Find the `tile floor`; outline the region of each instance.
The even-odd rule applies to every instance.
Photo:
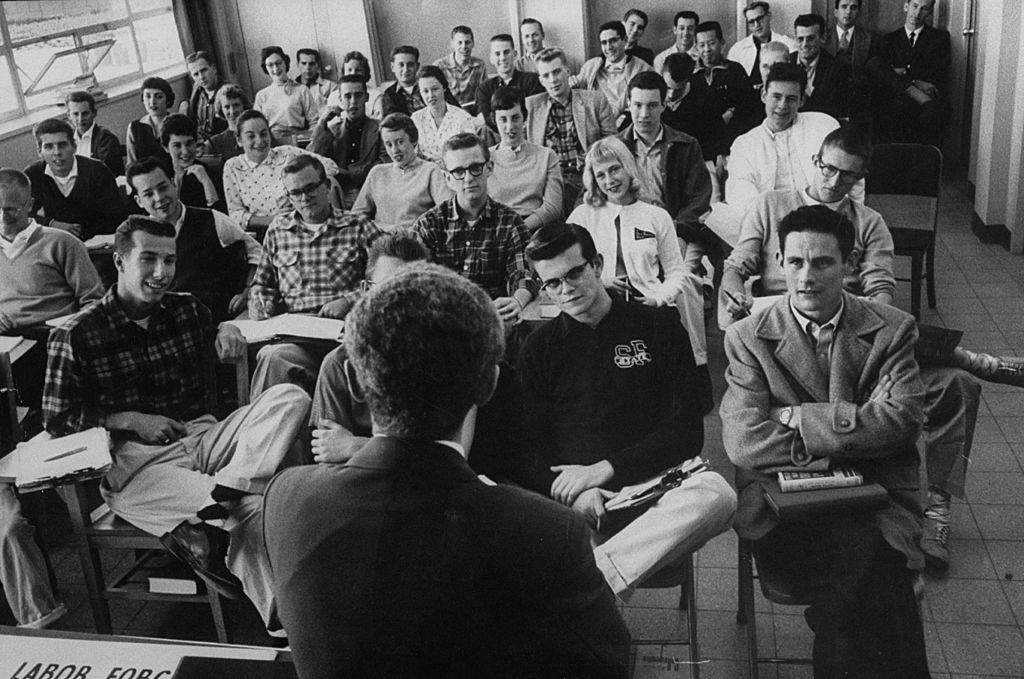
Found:
[[[1024,677],[1024,409],[1024,390],[985,383],[968,483],[968,501],[954,505],[953,563],[945,578],[926,580],[924,615],[930,667],[935,679],[998,677]],[[945,183],[937,255],[938,309],[925,311],[925,321],[965,330],[964,346],[999,354],[1024,354],[1024,257],[978,241],[969,229],[972,211],[961,180]],[[731,532],[714,539],[698,555],[698,606],[703,678],[709,679],[746,677],[744,629],[736,625],[736,537]],[[211,640],[215,638],[208,610],[201,606],[112,602],[115,632],[134,635]],[[60,587],[72,613],[59,625],[63,630],[92,631],[92,621],[76,552],[71,549],[70,525],[58,501],[49,501],[48,536]],[[757,626],[761,651],[800,656],[809,654],[811,638],[799,608],[770,604],[757,593]],[[672,638],[680,632],[681,619],[675,607],[679,590],[643,590],[622,611],[636,640]],[[234,601],[228,606],[235,642],[271,645],[252,606]],[[721,422],[716,413],[706,417],[706,452],[713,464],[731,478],[721,443]],[[712,370],[719,399],[723,391],[721,332],[709,328]],[[812,676],[808,667],[761,667],[760,676],[769,679]],[[909,287],[901,283],[897,293],[904,309],[909,306]]]

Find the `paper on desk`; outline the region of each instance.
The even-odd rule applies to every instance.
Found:
[[[0,336],[0,352],[10,353],[22,343],[23,339],[22,337],[14,336]]]
[[[301,314],[282,314],[262,321],[234,320],[226,322],[239,329],[246,341],[251,344],[286,337],[292,337],[340,342],[344,326],[344,321]]]
[[[109,436],[104,428],[97,427],[64,437],[37,440],[20,445],[16,452],[19,458],[16,483],[19,489],[40,489],[51,486],[56,479],[102,473],[109,469],[111,461]]]

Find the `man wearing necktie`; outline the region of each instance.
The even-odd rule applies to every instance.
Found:
[[[741,537],[750,539],[758,570],[813,592],[805,617],[814,634],[814,676],[919,679],[928,676],[922,625],[912,584],[925,563],[917,542],[920,510],[916,440],[922,418],[923,388],[913,355],[917,332],[913,317],[897,309],[863,300],[843,291],[843,278],[855,264],[853,223],[823,205],[809,205],[791,212],[779,226],[779,262],[785,273],[788,294],[763,312],[730,325],[725,336],[727,392],[721,406],[724,447],[735,466],[739,503],[734,525]],[[825,469],[832,461],[851,466],[886,488],[889,506],[875,511],[837,510],[805,520],[778,521],[763,497],[763,487],[782,469]]]
[[[887,141],[913,142],[931,144],[941,148],[944,128],[949,111],[946,93],[951,58],[949,33],[928,25],[936,0],[910,0],[904,4],[906,17],[904,26],[878,39],[873,46],[866,68],[878,89],[876,119],[881,137]]]

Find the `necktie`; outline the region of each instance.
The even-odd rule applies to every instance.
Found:
[[[911,48],[915,47],[916,41],[916,33],[910,33],[908,37]]]
[[[849,37],[850,31],[846,30],[841,33],[839,44],[839,50],[845,51],[849,49],[850,43]]]
[[[830,375],[830,350],[834,337],[834,326],[830,323],[820,327],[818,337],[815,344],[812,334],[812,342],[815,346],[816,361],[827,382]]]
[[[621,224],[620,217],[618,214],[615,218],[614,222],[616,234],[616,251],[615,274],[616,277],[624,277],[628,275],[625,267],[622,247],[621,242]]]
[[[760,55],[761,43],[755,38],[753,38],[753,43],[755,47],[755,58],[750,75],[751,82],[756,84],[762,82],[760,70]]]

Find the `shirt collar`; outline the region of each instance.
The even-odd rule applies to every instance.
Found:
[[[0,244],[8,258],[13,260],[16,257],[23,251],[32,237],[39,231],[41,227],[34,219],[30,219],[29,224],[9,242],[0,237]]]
[[[458,204],[457,196],[453,195],[449,200],[449,213],[448,222],[469,222],[461,214]],[[494,201],[488,196],[485,204],[477,219],[477,222],[490,219],[492,216]]]
[[[111,321],[111,325],[115,327],[125,326],[129,325],[135,328],[139,327],[135,321],[128,316],[126,311],[119,299],[117,295],[117,283],[114,283],[107,291],[99,303],[102,307]],[[154,308],[149,318],[155,319],[164,309],[164,299],[162,298]],[[154,327],[154,323],[152,321],[149,326],[150,329]]]
[[[179,204],[181,205],[181,212],[178,219],[174,224],[175,232],[176,236],[180,233],[186,216],[187,206],[179,200]]]
[[[50,177],[57,182],[65,185],[72,180],[77,178],[78,170],[77,153],[73,157],[72,167],[68,175],[62,178],[55,175],[48,164],[45,166],[44,174]]]
[[[648,152],[657,147],[664,141],[665,131],[664,123],[660,129],[652,144],[649,145],[645,143],[642,137],[636,132],[635,127],[632,129],[633,135],[637,143],[643,146],[644,149]]]
[[[818,200],[812,197],[809,191],[809,187],[805,187],[801,192],[805,204],[810,205],[823,205],[837,212],[844,210],[850,201],[849,194],[845,195],[841,200],[830,203],[826,203]]]
[[[277,154],[276,151],[276,147],[272,147],[263,161],[257,163],[249,159],[247,155],[243,152],[240,156],[247,169],[253,170],[262,165],[273,162],[276,158]]]
[[[94,124],[83,134],[79,134],[76,129],[75,135],[77,142],[80,146],[83,140],[91,140],[94,132],[96,128],[96,123],[92,123]]]
[[[909,40],[912,34],[916,39],[920,38],[920,35],[923,30],[924,24],[913,31],[906,31],[906,27],[904,26],[905,32]]]
[[[839,308],[834,316],[824,323],[819,324],[800,313],[794,306],[792,297],[789,297],[789,303],[790,309],[799,325],[807,335],[817,338],[817,332],[820,328],[831,325],[834,331],[838,329],[840,319],[845,309],[845,299],[841,297]]]
[[[466,457],[465,447],[460,443],[455,441],[438,439],[433,441],[435,443],[452,449],[465,459]]]

